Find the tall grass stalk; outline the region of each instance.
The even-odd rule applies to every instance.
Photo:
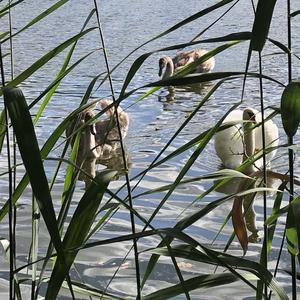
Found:
[[[103,32],[102,33],[101,21],[98,6],[96,0],[94,0],[94,5],[96,12],[97,20],[103,52],[105,61],[106,69],[107,70],[109,83],[112,95],[112,99],[115,104],[116,101],[114,89],[107,55]],[[128,196],[130,208],[133,209],[133,206],[131,192],[130,181],[128,173],[128,169],[122,137],[119,118],[117,110],[117,107],[115,107],[115,113],[116,123],[118,130],[120,140],[120,144],[122,153],[123,164],[125,169],[125,176],[127,187]],[[135,264],[136,276],[137,298],[138,300],[141,299],[141,292],[140,273],[138,251],[137,239],[134,238],[133,241],[134,250]],[[134,215],[130,210],[131,227],[132,233],[134,234],[136,233]]]
[[[266,186],[267,179],[266,166],[266,156],[265,151],[266,147],[265,136],[265,131],[264,104],[263,83],[262,77],[261,76],[259,80],[260,102],[260,106],[262,122],[261,121],[262,135],[262,147],[263,169],[263,177],[262,184],[265,188]],[[262,252],[263,258],[264,266],[267,270],[268,268],[268,258],[267,249],[268,233],[268,229],[266,224],[265,224],[267,217],[267,196],[266,191],[263,191],[263,213],[264,227],[263,254]],[[261,50],[259,53],[259,72],[262,76],[262,61]],[[266,284],[265,286],[265,299],[269,298],[268,297],[268,292]]]
[[[291,1],[287,0],[287,29],[288,47],[290,51],[288,54],[288,82],[289,84],[292,80],[292,39],[291,16]],[[294,153],[293,149],[290,148],[288,151],[289,160],[290,182],[290,196],[289,201],[291,202],[294,198]],[[292,280],[292,294],[293,300],[296,300],[297,296],[297,280],[296,261],[296,257],[291,252],[291,258]],[[291,135],[288,139],[288,144],[292,146],[293,144],[293,138]],[[299,248],[298,251],[300,250]]]
[[[6,137],[7,160],[8,174],[8,187],[9,209],[9,250],[10,248],[9,255],[9,264],[10,268],[9,273],[9,295],[10,299],[15,299],[15,290],[14,269],[14,263],[15,259],[14,258],[15,254],[14,233],[14,215],[13,211],[14,207],[12,200],[13,188],[13,179],[11,159],[11,144],[10,139],[9,122],[9,118],[7,108],[5,104],[4,107],[6,123],[6,129],[5,133]],[[5,77],[3,61],[2,57],[2,45],[0,42],[0,63],[1,77],[2,87],[5,87]]]

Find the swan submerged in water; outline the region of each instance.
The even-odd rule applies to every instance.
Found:
[[[164,68],[165,70],[162,78],[165,79],[173,75],[175,71],[179,70],[185,66],[193,62],[197,59],[209,52],[203,49],[196,49],[189,51],[180,53],[173,58],[167,56],[160,58],[159,63],[159,76],[162,75]],[[215,65],[215,61],[214,57],[212,57],[197,66],[193,73],[207,73],[212,71]]]
[[[109,119],[99,121],[82,129],[80,139],[78,152],[81,158],[109,158],[113,151],[117,150],[120,140],[119,131],[117,125],[115,110],[115,106],[113,106],[105,112],[109,118]],[[70,137],[72,133],[93,118],[95,115],[91,107],[81,113],[76,121],[75,121],[67,128],[66,133],[67,137]],[[129,125],[129,116],[119,105],[117,111],[122,139],[126,137]],[[110,100],[104,99],[99,101],[102,111],[114,102]],[[71,140],[72,146],[74,143],[74,139]]]
[[[251,128],[257,124],[261,123],[262,119],[261,113],[254,109],[250,108],[247,108],[243,110],[235,110],[228,114],[222,123],[223,125],[232,122],[242,122],[244,123],[234,125],[216,133],[215,138],[215,151],[225,167],[234,169],[241,165],[243,161],[250,157],[262,149],[262,126]],[[278,146],[279,142],[278,126],[271,120],[269,120],[264,123],[265,131],[265,142],[266,148]],[[264,159],[260,158],[253,163],[251,171],[255,171],[262,168]],[[269,164],[275,155],[277,150],[275,149],[266,155],[266,162]]]

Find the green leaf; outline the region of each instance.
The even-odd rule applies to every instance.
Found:
[[[50,60],[55,57],[61,52],[73,43],[91,31],[97,28],[98,27],[94,27],[86,30],[74,36],[61,44],[50,51],[45,55],[39,59],[28,68],[20,74],[13,80],[8,83],[6,87],[12,87],[16,86],[32,75],[32,74],[44,65]],[[0,97],[3,93],[3,88],[1,88],[0,91]]]
[[[300,249],[300,226],[299,222],[300,214],[300,197],[296,197],[290,204],[290,206],[287,217],[286,232],[287,244],[289,252],[296,257],[299,253]]]
[[[0,153],[2,152],[3,144],[5,138],[6,132],[6,117],[5,110],[3,110],[0,115]]]
[[[6,87],[3,89],[4,95],[4,100],[9,113],[21,156],[30,181],[34,196],[35,196],[52,241],[58,254],[59,260],[63,265],[64,258],[62,250],[62,244],[60,238],[54,209],[51,196],[38,145],[33,125],[26,101],[21,89],[17,88]]]
[[[91,228],[97,211],[105,191],[111,179],[116,175],[117,171],[105,170],[97,175],[82,197],[76,209],[65,234],[63,241],[63,246],[65,253],[66,263],[65,268],[58,259],[56,262],[48,286],[46,294],[46,299],[55,299],[65,278],[65,275],[69,270],[74,261],[78,251],[77,249],[83,246],[85,240]]]
[[[296,133],[299,126],[300,118],[300,81],[293,81],[287,85],[283,92],[281,99],[281,117],[283,126],[286,133],[289,137],[293,137]]]
[[[229,284],[238,280],[236,276],[230,273],[221,273],[223,274],[202,275],[194,277],[184,281],[184,285],[187,290],[190,291],[197,289],[203,288],[217,287],[217,286]],[[182,284],[177,284],[167,288],[161,289],[155,292],[150,294],[143,297],[144,300],[160,300],[167,299],[172,297],[176,297],[184,292]]]
[[[295,11],[289,15],[292,17],[294,17],[300,14],[300,10],[296,10],[298,11]]]
[[[276,0],[259,0],[257,6],[257,8],[255,14],[255,19],[253,24],[252,33],[252,37],[251,41],[250,46],[251,49],[257,51],[262,51],[268,36],[270,25],[272,20],[273,12],[276,2]]]
[[[73,119],[76,116],[81,112],[90,107],[94,105],[94,104],[99,101],[97,100],[82,106],[74,111],[61,122],[61,123],[54,131],[48,139],[44,145],[41,150],[41,156],[43,159],[47,157],[49,153],[52,149],[56,143],[57,141],[61,136],[69,125],[69,124]],[[27,174],[23,176],[23,177],[17,186],[16,189],[13,194],[13,203],[15,204],[19,198],[22,194],[29,182],[29,179]],[[8,211],[9,204],[8,200],[2,207],[0,210],[0,221],[4,218]]]
[[[246,271],[250,272],[256,276],[265,283],[277,294],[280,299],[289,299],[285,292],[279,285],[271,273],[258,263],[251,260],[248,260],[212,250],[200,244],[196,247],[191,245],[181,244],[173,247],[172,250],[174,256],[194,261],[215,265],[220,265],[226,268],[232,268]],[[165,248],[157,248],[150,251],[156,254],[169,256],[169,251]]]
[[[13,37],[29,28],[41,20],[46,17],[50,14],[55,11],[60,7],[68,2],[70,0],[61,0],[57,2],[49,8],[44,11],[32,20],[25,26],[21,29],[12,35],[12,37]],[[19,1],[10,6],[11,7],[12,7],[17,4],[23,1]],[[5,42],[10,38],[8,38],[3,41],[4,42]]]

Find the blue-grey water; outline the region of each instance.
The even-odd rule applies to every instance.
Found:
[[[130,116],[130,129],[125,141],[131,178],[149,166],[167,142],[215,83],[211,82],[199,87],[177,87],[171,95],[167,89],[162,88],[139,103],[134,104],[148,89],[142,88],[120,103]],[[214,1],[174,0],[111,1],[98,1],[110,68],[114,67],[129,53],[141,44],[185,18],[215,3]],[[37,137],[41,146],[64,118],[78,106],[91,80],[97,75],[106,71],[99,31],[95,30],[78,41],[71,64],[90,52],[95,51],[70,73],[61,83],[36,126]],[[50,16],[13,38],[14,60],[14,71],[15,77],[53,48],[79,32],[88,15],[93,8],[93,1],[70,1]],[[121,297],[132,296],[136,294],[134,260],[132,250],[123,262],[132,245],[131,241],[92,248],[79,253],[72,276],[96,288],[104,289]],[[232,191],[236,184],[232,184],[225,190],[212,192],[199,202],[193,201],[212,185],[213,181],[197,181],[176,189],[151,223],[156,228],[173,227],[179,220]],[[225,84],[213,94],[210,100],[194,117],[163,154],[165,156],[212,126],[241,96],[242,79]],[[199,19],[164,37],[151,42],[134,53],[112,74],[113,84],[116,95],[120,92],[128,70],[136,58],[146,52],[189,41],[225,12],[225,7]],[[251,30],[253,19],[251,1],[240,0],[229,13],[203,34],[203,38],[217,37],[235,32]],[[132,192],[133,196],[173,182],[196,148],[192,148],[149,172]],[[184,231],[203,245],[210,246],[230,211],[232,203],[228,202],[220,206]],[[18,201],[17,238],[17,266],[26,264],[31,242],[31,194],[28,188]],[[27,79],[21,87],[29,103],[35,99],[49,85],[61,68],[67,54],[65,50]],[[240,280],[235,283],[214,288],[199,289],[191,292],[191,299],[253,299],[256,292]],[[162,256],[143,290],[144,295],[180,282],[170,259]],[[287,84],[287,58],[272,43],[267,43],[263,55],[263,73]],[[249,43],[243,42],[217,55],[215,71],[244,71]],[[18,31],[38,14],[54,3],[50,0],[25,1],[12,10],[14,32]],[[131,232],[129,212],[121,208],[91,240],[102,240]],[[220,164],[211,141],[187,173],[186,178],[198,177],[219,170]],[[158,60],[166,52],[150,55],[133,79],[127,90],[140,87],[158,79]],[[286,4],[279,2],[275,9],[275,15],[269,36],[286,44]],[[149,218],[165,194],[155,193],[134,198],[134,208],[145,218]],[[178,259],[184,279],[213,272],[215,267],[182,259]],[[248,79],[242,107],[251,106],[259,109],[259,79]],[[275,83],[264,80],[264,105],[278,107],[283,88]],[[282,254],[277,280],[287,293],[291,295],[291,277],[282,270],[290,267],[290,257],[285,249]],[[279,219],[269,262],[269,269],[274,270],[284,228],[285,217]],[[0,299],[6,299],[8,294],[8,263],[2,251],[0,258]],[[65,172],[65,164],[52,191],[53,202],[57,213],[60,208]],[[230,221],[218,236],[212,247],[222,252],[233,230]],[[255,199],[256,223],[260,238],[263,233],[263,197],[259,195]],[[287,171],[287,156],[285,150],[280,150],[272,164],[273,169],[282,173]],[[41,223],[39,243],[39,255],[44,256],[49,241],[45,225]],[[250,243],[246,258],[255,261],[259,260],[262,242]],[[140,251],[155,247],[161,240],[156,236],[142,239],[137,243]],[[110,97],[111,91],[108,82],[93,90],[92,99]],[[70,218],[84,192],[84,183],[79,181],[69,212]],[[293,22],[293,52],[299,55],[299,23],[296,16]],[[8,194],[7,176],[3,174],[0,178],[0,200],[2,205],[7,200]],[[57,162],[48,160],[44,162],[47,174],[51,179]],[[114,191],[125,183],[125,178],[122,174],[108,186]],[[8,239],[8,219],[4,218],[0,226],[1,237]],[[242,257],[242,250],[235,239],[228,252]],[[144,272],[150,253],[142,252],[140,256],[140,268]],[[64,141],[62,137],[49,157],[59,157]],[[273,119],[280,128],[281,145],[286,142],[279,116]],[[258,60],[255,52],[251,62],[250,71],[258,72]],[[293,56],[294,78],[299,78],[299,60]],[[0,174],[6,171],[6,154],[3,150],[0,165]],[[9,55],[4,60],[6,79],[10,79]],[[274,194],[268,194],[268,214],[273,206]],[[24,285],[22,292],[25,299],[29,299],[30,286]],[[17,170],[17,181],[21,179],[24,169],[21,165]],[[61,299],[70,299],[70,294],[65,290],[61,290]],[[295,172],[299,176],[299,159],[296,155]],[[7,25],[7,19],[1,18],[1,32]],[[204,49],[211,49],[219,44],[203,44]],[[137,231],[142,230],[143,224],[137,220]],[[125,198],[128,190],[122,189],[120,196]],[[6,54],[9,46],[7,42],[2,48]],[[105,165],[97,164],[96,170],[104,169]],[[29,276],[31,271],[25,269],[22,275]],[[299,4],[293,3],[293,10],[299,9]],[[115,279],[109,281],[120,266]],[[94,17],[89,26],[96,26]],[[131,187],[135,186],[138,180],[132,180]],[[88,299],[79,294],[77,299]],[[32,110],[33,115],[36,111],[38,104]],[[287,196],[282,203],[287,205]],[[184,295],[175,299],[185,299]],[[275,189],[279,182],[274,182]]]

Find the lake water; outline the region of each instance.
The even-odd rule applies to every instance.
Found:
[[[151,163],[170,138],[214,84],[208,83],[199,88],[184,87],[175,89],[175,99],[170,99],[168,89],[162,88],[142,102],[131,106],[148,89],[142,89],[122,102],[122,107],[127,109],[130,119],[129,133],[125,141],[130,167],[130,179],[142,171]],[[133,49],[181,20],[214,3],[213,1],[177,1],[158,0],[146,1],[111,0],[100,2],[100,10],[110,66],[114,66]],[[91,1],[71,1],[49,17],[14,38],[15,75],[19,74],[44,54],[68,38],[78,33],[85,19],[93,7]],[[135,295],[135,276],[133,255],[131,251],[126,260],[122,261],[132,246],[131,241],[114,245],[102,246],[78,254],[76,267],[83,281],[97,288],[105,288],[119,265],[123,265],[115,278],[110,284],[107,290],[122,297]],[[36,127],[38,137],[41,147],[61,121],[78,106],[92,78],[105,70],[102,52],[98,51],[87,59],[62,82]],[[210,101],[199,111],[163,155],[170,153],[213,125],[236,102],[240,99],[242,80],[227,83],[212,96]],[[224,195],[221,191],[211,193],[200,202],[192,204],[195,199],[211,186],[213,182],[203,181],[178,187],[151,223],[156,228],[174,226],[180,219]],[[223,13],[225,7],[145,46],[130,57],[112,75],[114,87],[117,94],[133,61],[143,53],[164,47],[189,41]],[[250,1],[240,1],[230,13],[204,34],[203,38],[216,37],[239,31],[250,31],[253,18]],[[146,174],[133,195],[173,182],[195,149],[191,149]],[[198,241],[208,246],[217,234],[232,206],[230,202],[223,205],[195,223],[185,231]],[[18,265],[25,264],[31,239],[31,195],[28,189],[19,201],[17,233],[17,253]],[[21,85],[29,103],[34,100],[51,82],[59,70],[66,55],[66,51],[50,62]],[[244,283],[236,283],[211,289],[191,291],[191,299],[253,299],[256,293]],[[248,47],[248,43],[241,43],[216,56],[216,71],[244,71]],[[145,294],[179,282],[170,259],[162,257],[145,287]],[[263,59],[264,73],[282,82],[287,83],[286,57],[282,55],[269,55],[279,51],[268,42]],[[52,5],[52,0],[22,2],[13,12],[14,30],[20,29],[36,15]],[[94,237],[100,240],[131,232],[129,212],[120,209]],[[186,178],[196,177],[216,171],[220,168],[220,162],[216,155],[211,141],[188,172]],[[164,53],[151,55],[134,78],[128,89],[139,87],[158,79],[158,60]],[[286,44],[286,4],[279,2],[276,8],[270,36]],[[163,197],[163,192],[134,199],[134,207],[144,218],[149,218]],[[79,42],[74,55],[73,62],[91,51],[101,47],[99,32],[95,30]],[[209,272],[213,273],[214,267],[178,259],[182,266],[183,277],[187,278]],[[282,88],[276,84],[264,81],[265,106],[279,106]],[[248,79],[244,105],[259,108],[258,79]],[[284,218],[279,220],[269,263],[270,271],[274,268],[284,229]],[[0,299],[7,297],[8,262],[0,255]],[[52,194],[55,208],[59,211],[65,171],[61,171]],[[258,196],[255,201],[256,223],[261,237],[263,229],[263,212],[262,197]],[[218,237],[213,248],[221,251],[225,246],[233,228],[228,224]],[[277,155],[271,167],[282,173],[286,172],[287,155],[282,149]],[[292,293],[290,276],[280,270],[278,280],[287,293]],[[261,248],[261,242],[250,244],[246,257],[257,261]],[[110,97],[111,91],[107,83],[92,93],[92,99]],[[156,236],[139,241],[139,250],[155,247],[160,241]],[[42,223],[40,231],[40,256],[46,253],[48,236]],[[299,54],[299,23],[295,17],[293,41],[294,52]],[[7,198],[7,177],[0,176],[0,199],[3,204]],[[80,181],[70,209],[71,215],[84,191],[84,183]],[[290,261],[288,253],[284,251],[281,258],[280,269],[288,268]],[[242,256],[241,248],[235,239],[229,253]],[[50,178],[57,162],[45,161],[45,168]],[[140,257],[141,271],[145,269],[150,254],[142,253]],[[1,236],[7,238],[8,226],[7,219],[0,224]],[[124,184],[124,176],[120,175],[119,179],[111,183],[110,188],[115,189]],[[280,129],[281,143],[286,143],[279,116],[274,119]],[[299,61],[294,59],[294,79],[299,77]],[[5,153],[1,155],[0,174],[6,170]],[[251,65],[251,71],[257,71],[257,58],[253,57]],[[62,148],[57,146],[50,156],[59,157]],[[274,196],[269,195],[268,210],[272,210]],[[295,159],[295,174],[299,175],[299,158]],[[204,44],[203,48],[210,49],[219,44]],[[63,290],[61,299],[69,297],[69,293]],[[24,300],[30,292],[30,287],[24,290]],[[21,166],[18,173],[18,180],[23,175]],[[137,221],[137,231],[144,227]],[[126,197],[126,188],[119,195]],[[97,165],[97,170],[104,169],[102,165]],[[183,295],[175,299],[186,299]],[[7,79],[10,70],[7,66]],[[8,67],[8,56],[5,61]]]

